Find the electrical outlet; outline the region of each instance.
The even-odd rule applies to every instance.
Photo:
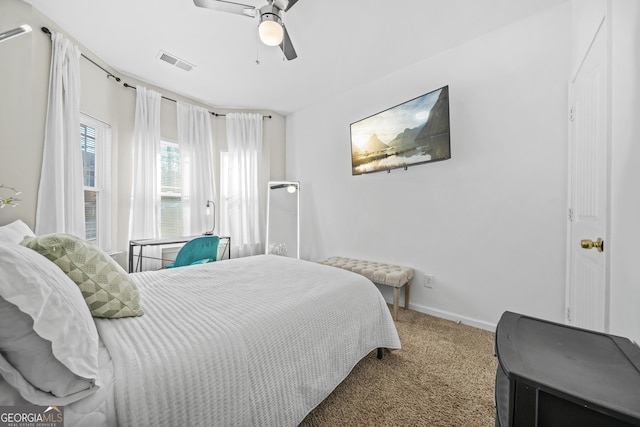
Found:
[[[434,276],[429,274],[425,274],[424,277],[424,287],[432,289],[435,281]]]

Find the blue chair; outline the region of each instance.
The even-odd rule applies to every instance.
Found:
[[[166,266],[166,268],[180,267],[182,266],[207,263],[216,261],[217,257],[219,242],[219,236],[213,235],[205,235],[189,240],[179,251],[174,262]]]

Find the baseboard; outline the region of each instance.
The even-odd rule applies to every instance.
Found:
[[[416,311],[426,314],[464,324],[495,333],[496,325],[491,323],[479,320],[453,313],[424,306],[416,304],[410,303],[409,306],[410,309]],[[386,301],[390,304],[393,304],[393,302]]]

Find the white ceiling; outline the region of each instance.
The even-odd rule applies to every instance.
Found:
[[[257,39],[257,21],[251,18],[196,7],[191,0],[24,0],[34,6],[101,59],[120,72],[199,101],[211,106],[271,110],[287,114],[367,81],[371,81],[469,40],[568,0],[340,0],[300,0],[283,18],[299,58],[285,62],[279,48],[263,46]],[[162,49],[197,67],[188,73],[156,59]],[[266,0],[239,0],[244,3],[259,6],[266,4]]]

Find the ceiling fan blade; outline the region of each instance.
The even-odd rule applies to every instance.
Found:
[[[285,12],[292,8],[297,2],[299,0],[288,0],[288,3],[284,9]]]
[[[232,13],[253,18],[256,16],[256,8],[253,6],[229,1],[221,0],[192,0],[196,6],[224,12]]]
[[[284,34],[283,40],[280,45],[279,45],[287,60],[291,60],[297,58],[297,54],[293,46],[290,38],[286,29],[283,24]]]
[[[287,11],[296,4],[298,0],[274,0],[274,4],[277,8],[286,12]]]

